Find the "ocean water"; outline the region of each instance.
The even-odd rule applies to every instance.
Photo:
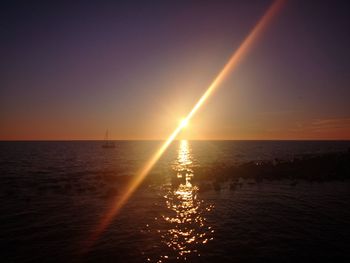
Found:
[[[161,143],[156,141],[118,141],[114,149],[104,149],[100,141],[75,141],[71,142],[0,142],[0,262],[263,262],[267,261],[298,262],[307,260],[311,262],[326,261],[350,262],[350,180],[316,183],[301,181],[296,185],[286,180],[255,182],[240,179],[239,187],[232,189],[229,182],[217,185],[211,181],[201,182],[195,180],[197,168],[210,169],[213,182],[218,175],[213,166],[220,164],[230,165],[259,160],[272,160],[276,158],[288,160],[301,155],[345,151],[349,150],[350,142],[318,141],[174,141],[146,179],[93,242],[88,242],[101,224],[101,220],[123,195],[131,177],[140,170]]]

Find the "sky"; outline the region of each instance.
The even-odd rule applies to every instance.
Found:
[[[242,1],[150,1],[43,2],[15,1],[2,2],[0,16],[0,140],[88,140],[103,139],[105,131],[109,130],[111,138],[125,140],[166,139],[205,91],[233,53],[270,6],[272,1]],[[245,140],[350,139],[350,75],[349,70],[350,48],[350,5],[345,1],[319,1],[289,0],[247,54],[200,110],[181,134],[180,138],[206,140]]]

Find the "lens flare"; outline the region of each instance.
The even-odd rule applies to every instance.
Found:
[[[121,196],[117,196],[112,207],[104,214],[96,228],[95,228],[87,242],[87,247],[91,247],[94,243],[108,226],[116,215],[127,201],[132,194],[137,188],[169,146],[185,126],[186,127],[190,120],[213,93],[216,88],[221,84],[227,75],[235,69],[239,62],[251,47],[272,19],[278,12],[286,1],[284,0],[275,0],[249,34],[244,40],[225,65],[189,113],[181,122],[178,126],[145,165],[137,174],[128,186],[126,191]],[[83,249],[87,250],[88,248]]]

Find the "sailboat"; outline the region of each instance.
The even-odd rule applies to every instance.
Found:
[[[107,129],[105,134],[104,143],[102,146],[104,148],[115,148],[115,144],[114,142],[109,140],[108,135],[108,129]]]

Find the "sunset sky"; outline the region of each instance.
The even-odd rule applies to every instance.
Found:
[[[165,139],[190,110],[273,1],[125,1],[86,3],[36,3],[9,1],[1,6],[0,27],[1,32],[0,105],[0,140],[50,140],[103,139],[105,129],[109,129],[112,139]],[[241,62],[192,120],[180,136],[188,139],[350,139],[350,33],[349,4],[345,1],[314,1],[295,0],[287,2]]]

